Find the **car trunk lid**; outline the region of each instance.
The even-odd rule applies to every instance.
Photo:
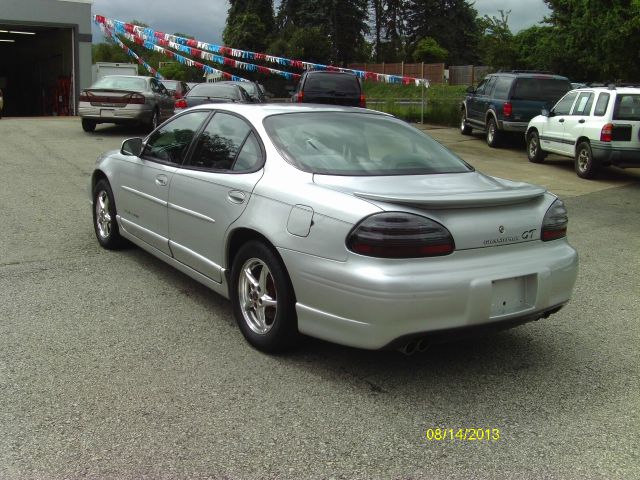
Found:
[[[428,217],[444,225],[453,235],[457,250],[491,247],[536,240],[540,240],[540,227],[545,213],[552,201],[545,188],[491,177],[475,172],[468,173],[387,177],[346,177],[322,175],[314,175],[314,182],[327,188],[338,190],[370,202],[386,211],[400,210],[414,213]]]
[[[90,102],[92,106],[119,108],[124,107],[131,103],[144,103],[144,96],[139,92],[131,90],[96,89],[95,89],[85,89],[80,100]]]

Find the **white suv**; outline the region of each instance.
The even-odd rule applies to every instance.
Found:
[[[526,131],[527,151],[530,162],[539,163],[543,161],[547,153],[554,153],[575,158],[576,174],[582,178],[593,178],[602,166],[615,165],[621,167],[640,167],[640,88],[630,87],[587,87],[573,90],[564,95],[550,111],[543,109],[542,114],[533,118],[529,123]]]

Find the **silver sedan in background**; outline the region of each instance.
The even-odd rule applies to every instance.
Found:
[[[79,100],[79,114],[81,118],[83,131],[93,132],[98,124],[104,123],[121,124],[142,124],[147,125],[154,129],[162,122],[172,116],[174,112],[174,98],[156,78],[139,76],[110,75],[100,79],[89,88],[82,91]]]
[[[247,341],[260,350],[274,352],[292,346],[302,334],[365,349],[398,348],[409,354],[442,334],[486,328],[504,328],[551,315],[569,301],[579,268],[577,254],[567,241],[567,212],[562,201],[541,187],[487,176],[477,171],[421,131],[386,114],[355,108],[311,105],[268,105],[217,104],[195,107],[178,114],[145,139],[127,139],[120,150],[101,155],[90,180],[95,233],[101,246],[113,250],[127,239],[232,301],[235,318]]]

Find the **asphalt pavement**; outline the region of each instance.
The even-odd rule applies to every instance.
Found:
[[[599,181],[577,179],[570,161],[552,157],[543,165],[530,164],[518,140],[502,150],[489,149],[479,136],[463,137],[454,129],[427,127],[429,132],[483,172],[546,185],[565,199],[570,215],[569,238],[581,255],[580,272],[572,302],[551,318],[484,338],[434,346],[422,354],[406,357],[396,352],[361,351],[310,339],[295,353],[267,356],[250,348],[235,325],[229,302],[136,247],[115,253],[101,249],[94,237],[86,185],[98,153],[118,147],[124,138],[144,135],[145,131],[100,125],[95,134],[83,133],[78,118],[1,119],[0,128],[0,479],[116,478],[121,479],[164,478],[292,479],[311,478],[518,478],[525,479],[640,478],[640,322],[640,171],[609,169]],[[492,440],[428,440],[428,429],[491,429]]]

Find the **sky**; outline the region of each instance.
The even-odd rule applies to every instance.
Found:
[[[93,0],[92,13],[127,22],[135,19],[150,25],[153,29],[167,33],[187,33],[199,40],[211,43],[221,44],[224,26],[229,3],[225,0],[152,0]],[[475,7],[480,15],[499,16],[498,10],[510,11],[509,24],[513,33],[538,23],[549,12],[542,0],[475,0]],[[98,27],[93,26],[94,42],[100,42],[103,38]]]

